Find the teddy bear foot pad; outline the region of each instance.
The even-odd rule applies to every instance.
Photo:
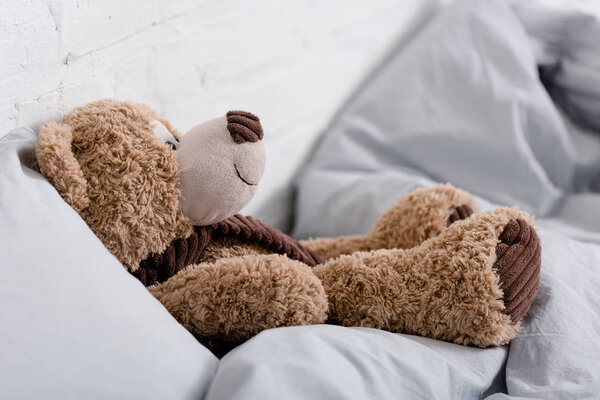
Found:
[[[500,237],[500,242],[495,250],[497,259],[493,267],[500,279],[500,287],[503,291],[503,300],[506,308],[503,312],[510,316],[512,322],[516,323],[522,318],[530,307],[535,297],[540,282],[541,252],[540,240],[534,228],[522,219],[512,219],[505,227]]]

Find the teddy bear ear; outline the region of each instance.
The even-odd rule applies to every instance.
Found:
[[[72,131],[69,125],[52,122],[48,122],[41,127],[36,144],[36,153],[39,167],[41,172],[55,188],[66,202],[70,204],[76,211],[80,212],[89,206],[89,198],[87,192],[87,183],[80,166],[72,151]]]

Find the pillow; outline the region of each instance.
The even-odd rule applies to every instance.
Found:
[[[503,367],[506,359],[507,347],[480,349],[409,335],[396,334],[368,328],[351,328],[328,325],[315,325],[272,329],[264,331],[228,354],[223,358],[205,400],[235,399],[239,400],[270,399],[300,400],[305,399],[450,399],[449,392],[455,399],[482,399],[488,394],[502,390],[504,385]]]
[[[17,129],[0,140],[0,327],[0,384],[3,398],[62,398],[197,399],[203,396],[216,369],[217,359],[194,339],[135,278],[131,276],[107,250],[79,216],[41,175],[33,170],[35,133],[27,129]]]

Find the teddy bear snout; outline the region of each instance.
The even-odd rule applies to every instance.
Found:
[[[263,131],[258,117],[251,113],[243,111],[230,111],[226,113],[227,121],[227,128],[231,136],[236,143],[241,144],[247,142],[256,142],[262,140],[263,136]]]
[[[181,208],[184,214],[196,225],[203,226],[219,222],[239,212],[251,199],[257,191],[257,186],[264,170],[265,156],[264,146],[257,132],[263,133],[257,118],[248,113],[235,112],[205,122],[194,127],[181,137],[176,153],[179,170],[179,183]]]

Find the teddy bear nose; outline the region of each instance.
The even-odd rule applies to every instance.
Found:
[[[243,111],[230,111],[226,113],[227,121],[227,128],[235,142],[239,144],[246,142],[256,142],[262,140],[263,136],[263,131],[258,117],[251,113]]]

